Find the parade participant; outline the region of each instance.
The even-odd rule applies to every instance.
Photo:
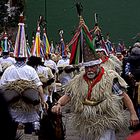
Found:
[[[122,67],[122,63],[123,57],[120,61],[117,57],[118,54],[117,53],[115,54],[116,53],[113,53],[109,54],[110,59],[111,59],[116,62],[114,63],[119,65],[119,67]],[[119,53],[119,55],[120,55],[120,54]]]
[[[80,75],[76,77],[72,80],[70,82],[66,87],[66,93],[63,97],[59,99],[57,103],[52,109],[53,113],[54,112],[60,113],[61,107],[65,105],[67,102],[71,100],[72,104],[72,110],[74,110],[74,124],[81,133],[83,139],[88,140],[99,139],[103,139],[103,134],[104,136],[104,140],[116,140],[114,131],[118,129],[124,130],[122,129],[126,129],[126,120],[125,115],[122,109],[120,108],[122,99],[130,111],[131,115],[130,116],[132,125],[136,125],[138,121],[138,119],[132,103],[130,99],[125,92],[121,87],[126,88],[126,84],[124,80],[114,71],[106,71],[101,67],[99,65],[99,61],[97,60],[92,60],[94,61],[85,62],[85,73],[81,73]],[[119,81],[115,82],[115,80],[116,79]],[[92,54],[91,57],[93,58]],[[111,137],[110,139],[108,138]]]
[[[1,126],[0,124],[0,131],[1,129],[0,134],[1,138],[3,138],[5,140],[17,140],[15,139],[16,137],[16,127],[14,122],[11,116],[7,103],[5,99],[2,94],[3,94],[3,91],[0,91],[0,114],[1,112],[0,121]]]
[[[45,58],[44,65],[50,67],[52,70],[53,74],[57,73],[58,71],[56,64],[52,59],[53,54],[55,56],[54,52],[53,41],[51,41],[51,46],[49,43],[46,33],[46,29],[44,28],[43,40],[44,48],[44,54]]]
[[[3,73],[4,71],[7,67],[8,67],[13,64],[15,64],[15,59],[11,57],[10,56],[9,52],[10,54],[10,50],[8,42],[8,37],[6,32],[4,32],[2,43],[3,44],[2,49],[3,47],[2,56],[0,59],[0,63],[2,67]]]
[[[57,67],[59,67],[59,65],[64,64],[69,65],[69,61],[70,61],[68,57],[66,56],[68,55],[64,55],[63,54],[62,59],[60,59],[57,63]]]
[[[107,37],[106,42],[103,36],[100,28],[98,22],[97,18],[97,14],[95,12],[95,24],[94,29],[89,32],[94,34],[92,35],[96,37],[93,37],[93,43],[96,49],[96,51],[98,55],[102,60],[102,64],[101,65],[106,69],[114,70],[118,72],[120,74],[121,74],[122,66],[120,65],[120,61],[118,64],[119,59],[117,62],[116,59],[117,59],[116,56],[113,55],[113,48],[112,44],[109,39],[109,34],[107,34]]]
[[[58,80],[62,85],[66,85],[74,76],[74,72],[75,70],[73,66],[72,65],[64,64],[60,64],[62,65],[58,65],[58,69],[59,71],[58,76]]]
[[[123,56],[121,52],[116,52],[116,56],[121,62],[123,60]]]
[[[88,33],[85,35],[84,33],[85,41],[83,48],[83,57],[84,59],[83,64],[85,67],[85,71],[82,72],[69,82],[65,87],[65,93],[52,108],[52,112],[57,113],[61,113],[62,106],[66,105],[71,100],[71,107],[74,113],[72,117],[73,122],[73,126],[77,129],[80,134],[81,140],[116,140],[115,132],[120,130],[121,134],[127,127],[128,121],[124,112],[123,107],[122,100],[128,108],[130,112],[130,122],[132,126],[136,125],[139,121],[133,106],[132,102],[127,94],[125,90],[127,86],[126,82],[113,70],[107,70],[100,66],[101,61],[98,59],[97,55],[93,49],[92,43],[87,40],[90,36],[88,29],[84,22],[82,17],[80,15],[80,27],[79,27],[82,31]]]
[[[70,61],[70,60],[67,55],[66,50],[66,46],[64,42],[63,34],[63,30],[61,30],[59,31],[60,39],[60,44],[62,59],[61,59],[57,62],[57,66],[59,71],[58,75],[58,79],[62,85],[65,85],[71,78],[72,80],[73,74],[72,70],[73,66],[71,65],[69,65]]]
[[[53,74],[56,73],[58,73],[58,69],[55,62],[51,59],[51,54],[48,54],[44,57],[46,58],[44,64],[46,66],[50,67],[52,70]]]
[[[17,124],[22,123],[25,125],[25,133],[30,134],[33,132],[33,122],[37,121],[39,120],[39,116],[37,110],[38,110],[37,105],[41,104],[45,106],[44,95],[42,85],[42,84],[34,68],[31,67],[26,64],[27,53],[26,44],[25,32],[24,28],[23,15],[21,15],[20,18],[18,33],[16,39],[15,47],[14,52],[14,56],[16,60],[16,63],[7,68],[4,72],[1,78],[1,88],[5,90],[4,95],[9,105],[12,117]],[[22,42],[21,40],[22,37]]]
[[[56,54],[46,54],[45,57],[46,58],[44,64],[46,67],[50,68],[55,78],[55,80],[53,84],[54,84],[54,90],[56,93],[56,84],[58,72],[58,67],[57,69],[56,61],[55,63],[52,59],[52,56]]]
[[[36,71],[40,79],[43,84],[44,94],[49,96],[51,100],[52,103],[52,96],[50,93],[49,95],[46,87],[47,87],[47,86],[52,84],[54,81],[54,75],[52,73],[51,69],[47,67],[44,66],[42,62],[40,57],[32,56],[31,56],[27,62],[27,64],[33,67]]]
[[[101,66],[105,68],[106,69],[113,70],[119,73],[120,75],[122,71],[122,66],[118,63],[120,62],[118,62],[115,60],[116,61],[112,60],[115,59],[115,56],[111,55],[111,58],[110,58],[105,49],[101,48],[97,49],[96,48],[96,52],[101,59],[102,61]]]
[[[27,63],[28,65],[33,67],[36,71],[39,77],[39,78],[43,84],[42,87],[43,87],[44,95],[44,99],[46,103],[48,100],[52,103],[53,102],[52,95],[53,97],[52,92],[49,92],[48,90],[48,86],[52,84],[54,81],[54,75],[52,73],[51,69],[48,67],[46,67],[44,66],[42,61],[40,57],[32,56],[28,59]],[[35,129],[36,134],[38,134],[38,133],[40,130],[40,121],[34,123]],[[42,112],[41,110],[43,109],[40,109],[40,112]]]
[[[40,79],[43,83],[43,88],[46,96],[51,96],[52,98],[52,95],[48,95],[47,88],[47,86],[53,83],[55,79],[51,69],[49,67],[45,67],[44,64],[45,63],[41,61],[43,57],[42,56],[43,56],[47,55],[43,53],[43,55],[41,56],[41,50],[40,43],[41,45],[40,32],[40,19],[38,22],[36,35],[35,40],[34,47],[33,45],[33,50],[31,55],[32,55],[29,60],[28,63],[30,65],[33,67],[34,67],[38,74]],[[46,49],[45,50],[42,52],[46,52]],[[45,46],[47,44],[44,43]],[[45,48],[47,47],[46,46],[43,47]]]
[[[74,110],[74,115],[73,117],[74,121],[74,125],[80,133],[82,138],[82,140],[100,140],[98,139],[105,140],[116,140],[115,133],[115,131],[120,129],[121,131],[126,129],[127,125],[126,117],[124,112],[121,107],[121,101],[124,101],[125,104],[128,108],[130,112],[130,119],[131,125],[135,125],[138,123],[138,119],[132,103],[125,91],[126,85],[125,81],[114,71],[110,70],[111,71],[105,71],[102,66],[101,68],[98,60],[93,60],[86,62],[85,63],[85,73],[82,73],[78,76],[77,76],[72,80],[70,82],[65,88],[66,89],[65,94],[64,96],[59,99],[57,103],[52,109],[53,112],[60,113],[61,109],[61,107],[65,105],[71,100],[72,110]],[[90,56],[93,58],[92,54]],[[116,80],[117,78],[117,82],[115,82]]]
[[[140,63],[139,65],[140,57],[140,42],[136,42],[133,46],[130,52],[130,54],[127,58],[126,56],[125,62],[126,61],[124,65],[125,69],[125,78],[127,82],[129,85],[129,89],[128,91],[129,95],[133,102],[139,118],[140,120],[140,89],[139,91],[140,83],[139,85],[140,79]],[[135,131],[140,129],[140,124],[137,128],[133,128]]]

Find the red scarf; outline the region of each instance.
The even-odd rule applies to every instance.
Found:
[[[110,58],[106,56],[103,60],[101,57],[102,63],[104,63]]]
[[[104,73],[104,68],[102,67],[101,66],[101,70],[97,77],[90,82],[90,81],[85,74],[83,77],[86,82],[87,82],[88,86],[88,92],[87,99],[90,99],[91,97],[92,87],[93,89],[94,85],[96,85],[101,79]]]

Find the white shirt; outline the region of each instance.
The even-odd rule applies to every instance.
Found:
[[[58,69],[56,64],[53,60],[49,59],[50,60],[45,60],[44,65],[50,67],[50,68],[56,70],[54,71],[58,72]]]
[[[25,65],[21,67],[17,67],[14,65],[12,65],[6,69],[3,74],[1,78],[0,84],[3,85],[8,84],[6,83],[21,79],[24,80],[33,81],[35,85],[36,84],[38,86],[42,85],[42,84],[39,78],[37,73],[34,68],[30,67],[32,66]]]
[[[62,59],[58,61],[57,66],[58,67],[61,65],[69,65],[70,60],[66,58],[67,59]]]
[[[59,80],[62,85],[66,85],[73,77],[73,72],[69,73],[67,73],[63,71],[62,74],[59,75]]]
[[[42,66],[38,66],[36,70],[38,74],[44,74],[44,76],[48,79],[55,77],[54,76],[52,73],[51,69],[47,67]],[[50,70],[50,71],[49,72],[49,70]]]
[[[0,72],[2,72],[2,67],[0,63]]]
[[[15,58],[9,57],[5,58],[1,57],[0,60],[0,64],[8,63],[11,64],[15,64],[16,62]]]

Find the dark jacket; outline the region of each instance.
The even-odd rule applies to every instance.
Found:
[[[15,140],[16,132],[16,125],[12,119],[11,117],[7,103],[5,99],[2,95],[2,91],[0,89],[0,137],[4,139],[5,140]]]

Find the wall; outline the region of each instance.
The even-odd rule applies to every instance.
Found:
[[[95,0],[81,0],[81,2],[84,8],[84,11],[83,16],[86,22],[87,26],[91,29],[93,28],[94,24],[94,13],[96,12],[99,16],[99,23],[102,29],[104,35],[109,32],[112,42],[117,43],[120,39],[124,41],[127,46],[132,45],[135,40],[132,40],[132,37],[136,35],[140,30],[140,17],[139,15],[140,11],[139,4],[140,6],[140,1],[138,0]],[[75,6],[75,1],[73,0],[46,0],[46,14],[45,13],[45,0],[26,0],[26,19],[27,29],[26,29],[29,36],[31,37],[32,32],[36,30],[37,20],[40,14],[41,15],[46,15],[46,16],[47,24],[47,31],[49,40],[53,40],[57,42],[58,42],[59,38],[58,30],[63,28],[64,32],[65,41],[68,42],[70,41],[73,35],[73,31],[75,30],[77,26],[79,21],[77,17],[77,14]]]

